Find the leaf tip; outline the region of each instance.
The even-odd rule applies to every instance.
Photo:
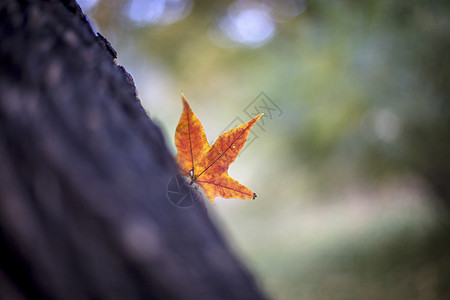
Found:
[[[256,123],[264,114],[265,113],[262,113],[258,114],[258,115],[254,117]]]
[[[181,92],[181,96],[183,104],[184,107],[190,109],[190,106],[185,97],[183,92]]]

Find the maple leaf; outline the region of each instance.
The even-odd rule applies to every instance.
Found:
[[[250,131],[253,126],[263,114],[258,115],[248,122],[243,124],[220,135],[212,146],[209,145],[202,125],[200,121],[191,109],[183,94],[181,94],[184,108],[175,133],[175,144],[178,151],[176,157],[177,162],[182,175],[191,178],[190,184],[196,183],[200,186],[209,200],[214,204],[214,198],[218,196],[225,198],[250,199],[256,199],[256,194],[249,189],[232,178],[228,174],[228,168],[234,161],[244,145]]]

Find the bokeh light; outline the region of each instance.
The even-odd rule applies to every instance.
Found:
[[[81,0],[77,1],[80,6],[84,11],[88,11],[92,9],[97,5],[99,0]]]
[[[182,19],[187,15],[188,15],[192,7],[192,1],[188,0],[131,0],[128,5],[126,12],[127,17],[137,25],[142,26],[157,24],[170,24],[178,21]]]
[[[225,18],[220,21],[220,28],[228,37],[235,41],[251,47],[261,46],[269,41],[274,36],[275,30],[275,25],[270,15],[268,7],[255,3],[248,7],[239,7],[238,2],[232,5],[231,5]]]

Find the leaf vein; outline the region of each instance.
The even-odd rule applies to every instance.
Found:
[[[215,160],[204,170],[197,176],[197,179],[213,165],[224,155],[237,140],[245,133],[248,127],[252,125],[253,124],[248,124],[247,126],[239,135],[227,148],[219,157]]]
[[[213,185],[228,189],[242,194],[247,195],[253,196],[253,194],[245,193],[236,189],[219,184],[213,182],[205,181],[197,181],[197,183],[204,183]]]

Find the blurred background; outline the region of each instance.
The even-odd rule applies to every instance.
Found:
[[[230,169],[230,175],[257,193],[256,201],[216,199],[216,206],[208,205],[209,214],[214,217],[236,251],[245,261],[269,295],[278,299],[450,299],[450,230],[449,224],[450,192],[450,1],[392,0],[366,1],[238,0],[230,1],[160,0],[78,0],[94,29],[104,35],[118,52],[118,64],[123,65],[134,78],[140,98],[149,115],[164,131],[167,144],[175,155],[174,132],[182,111],[180,92],[184,93],[203,124],[210,144],[225,130],[248,120],[257,113],[264,112],[265,116],[254,129],[245,148]]]

